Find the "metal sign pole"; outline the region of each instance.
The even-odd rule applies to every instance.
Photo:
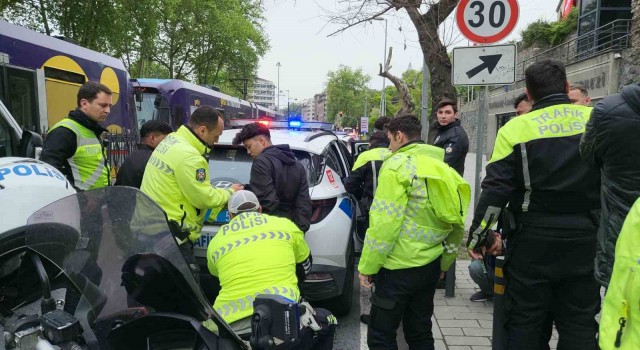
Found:
[[[429,71],[425,58],[423,65],[422,93],[421,102],[421,118],[422,134],[422,138],[425,142],[428,140],[429,126],[429,118],[427,106],[428,106],[428,101],[429,75]]]
[[[484,140],[486,136],[484,132],[486,121],[486,101],[488,86],[484,86],[480,89],[479,96],[479,103],[478,114],[476,120],[476,163],[475,180],[474,203],[474,207],[476,207],[479,200],[481,191],[480,174],[482,170],[484,147]]]

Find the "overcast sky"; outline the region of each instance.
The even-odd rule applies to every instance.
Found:
[[[341,34],[327,38],[327,35],[339,29],[338,25],[328,23],[326,11],[336,10],[336,0],[264,0],[266,22],[264,26],[270,42],[271,50],[261,59],[258,73],[259,77],[278,83],[278,73],[277,62],[281,63],[279,78],[281,90],[289,90],[290,99],[306,99],[323,90],[327,80],[327,73],[342,64],[354,68],[362,68],[365,73],[371,76],[370,88],[378,89],[382,88],[382,78],[377,75],[384,53],[385,21],[375,21],[371,24],[354,27]],[[410,63],[414,69],[420,69],[422,57],[414,28],[404,11],[395,12],[386,15],[388,28],[388,45],[394,48],[391,72],[399,76],[406,70]],[[555,20],[558,0],[520,0],[520,17],[516,28],[504,42],[521,37],[519,32],[530,23],[541,18],[547,20]],[[454,46],[468,46],[467,40],[459,34],[452,19],[444,26],[447,31],[446,40]],[[280,98],[280,106],[286,106],[286,92]]]

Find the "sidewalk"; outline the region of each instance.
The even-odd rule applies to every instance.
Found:
[[[444,298],[444,290],[436,290],[434,301],[435,306],[432,331],[436,340],[436,350],[490,350],[493,322],[493,302],[473,302],[469,300],[470,296],[478,290],[468,274],[468,266],[469,260],[458,260],[456,264],[456,285],[455,298]],[[550,343],[551,349],[555,349],[557,342],[557,333],[554,328]]]

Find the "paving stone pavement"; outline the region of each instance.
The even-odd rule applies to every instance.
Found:
[[[493,302],[473,302],[468,299],[472,294],[479,290],[470,277],[468,271],[468,260],[458,260],[456,266],[456,289],[454,298],[446,298],[442,289],[437,289],[434,299],[435,304],[432,328],[435,340],[436,350],[491,350],[491,345],[493,322]],[[554,328],[550,343],[551,349],[555,349],[557,342],[557,333]],[[405,343],[399,349],[408,349]]]

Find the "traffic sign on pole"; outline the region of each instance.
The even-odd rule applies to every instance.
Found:
[[[452,80],[453,85],[494,85],[511,84],[515,82],[516,48],[512,43],[505,45],[495,45],[468,47],[458,47],[453,49],[453,57]]]
[[[368,133],[368,117],[364,116],[360,118],[360,130],[361,134],[365,134]]]
[[[495,43],[502,40],[512,32],[516,25],[519,15],[519,8],[517,0],[461,0],[456,10],[456,22],[461,32],[467,39],[480,44],[488,44]]]

